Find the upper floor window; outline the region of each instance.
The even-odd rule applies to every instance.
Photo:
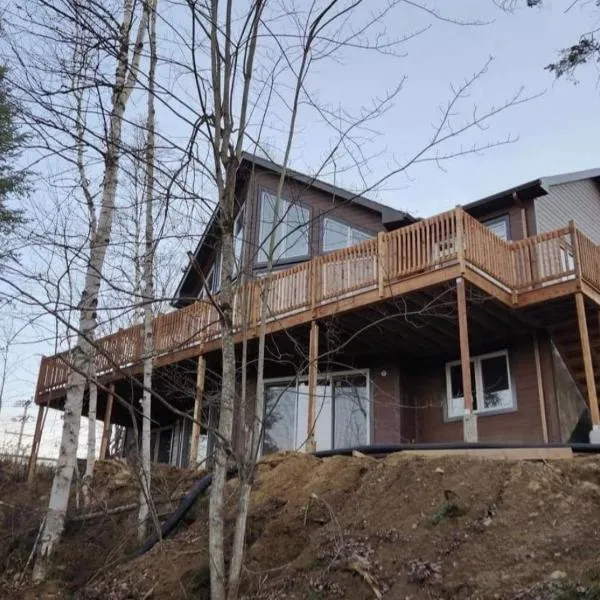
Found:
[[[323,246],[323,251],[327,252],[345,248],[356,244],[371,238],[373,236],[334,219],[327,217],[324,221]]]
[[[201,298],[207,298],[209,294],[215,294],[220,290],[223,258],[221,248],[217,247],[214,260],[205,277],[205,282],[202,286],[199,296]],[[244,227],[244,207],[238,213],[234,222],[233,236],[234,254],[233,276],[235,277],[241,268],[241,263],[243,255]]]
[[[275,262],[283,260],[305,257],[309,255],[309,241],[310,209],[299,204],[291,202],[282,198],[277,202],[276,196],[264,190],[261,195],[260,225],[259,229],[260,241],[258,256],[258,262],[267,262],[272,243],[273,245],[273,255],[272,260]]]
[[[503,215],[498,217],[493,218],[482,221],[482,224],[487,227],[496,235],[504,240],[508,240],[508,215]]]
[[[471,358],[471,384],[473,400],[473,409],[475,413],[482,413],[514,408],[514,397],[511,382],[508,355],[506,350],[478,356]],[[446,364],[447,406],[447,418],[454,418],[461,417],[464,412],[464,393],[460,360]]]

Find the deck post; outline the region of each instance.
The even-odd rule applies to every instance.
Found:
[[[457,303],[459,331],[460,351],[461,369],[464,400],[463,431],[463,438],[465,442],[478,442],[477,418],[473,411],[473,399],[471,383],[471,369],[468,328],[467,310],[464,279],[459,276],[456,280]]]
[[[103,460],[106,459],[108,449],[110,433],[110,424],[112,415],[112,411],[114,399],[114,383],[110,383],[107,397],[107,401],[103,421],[103,430],[101,442],[99,459]]]
[[[318,354],[319,332],[319,326],[316,321],[312,321],[310,330],[309,351],[308,384],[309,388],[308,397],[308,422],[306,450],[313,453],[316,449],[315,431],[316,423],[316,401],[318,373]]]
[[[582,292],[576,292],[575,296],[577,313],[577,317],[581,342],[582,352],[584,363],[588,402],[592,423],[592,429],[590,433],[590,443],[600,443],[600,416],[593,364],[590,345],[585,309],[585,302]]]
[[[47,413],[48,407],[43,405],[39,405],[31,451],[28,463],[27,474],[27,480],[29,484],[33,479],[36,469],[40,443]]]
[[[459,264],[460,272],[465,273],[465,240],[464,229],[465,221],[463,208],[458,204],[455,209],[456,229],[456,245],[457,259]]]
[[[202,402],[204,390],[206,366],[206,360],[202,355],[198,357],[196,383],[195,402],[194,407],[192,432],[190,454],[190,466],[195,467],[197,463],[198,450],[201,431],[201,424]]]
[[[542,432],[543,439],[544,443],[548,443],[549,439],[546,412],[546,406],[543,385],[539,341],[536,331],[533,335],[534,356],[538,394]]]

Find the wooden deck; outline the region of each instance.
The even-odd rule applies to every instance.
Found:
[[[354,246],[327,254],[269,276],[267,332],[274,332],[342,312],[348,311],[461,277],[510,307],[517,308],[543,302],[580,291],[600,305],[600,246],[596,245],[571,223],[564,228],[513,242],[504,241],[461,209],[457,208]],[[210,301],[200,300],[182,309],[157,316],[154,322],[155,364],[165,365],[213,351],[220,346],[220,326],[217,309]],[[143,345],[141,325],[137,325],[97,340],[96,368],[100,379],[113,379],[140,371]],[[256,337],[259,323],[261,290],[267,278],[260,278],[237,289],[234,305],[234,322],[237,339]],[[68,372],[68,352],[42,358],[36,393],[37,402],[64,393]]]

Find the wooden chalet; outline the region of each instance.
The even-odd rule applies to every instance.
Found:
[[[237,287],[235,306],[236,342],[246,339],[249,366],[246,398],[254,394],[260,291],[266,277],[270,278],[265,369],[266,402],[263,452],[287,449],[330,449],[357,445],[411,442],[476,441],[543,443],[598,440],[600,429],[597,388],[600,371],[600,170],[539,179],[422,220],[293,171],[288,171],[276,219],[273,199],[281,167],[261,158],[245,154],[238,176],[235,246],[238,271],[246,283]],[[155,359],[153,414],[153,450],[155,460],[177,464],[196,463],[211,451],[210,425],[217,423],[219,406],[220,326],[217,311],[208,297],[218,293],[220,282],[219,231],[216,214],[204,233],[178,287],[173,311],[157,316],[154,323]],[[105,423],[101,452],[106,455],[110,423],[132,429],[132,414],[139,420],[142,343],[142,326],[138,325],[99,339],[96,357],[99,386],[98,415]],[[69,367],[68,353],[42,358],[35,398],[40,407],[33,453],[34,459],[47,409],[62,409]],[[268,233],[276,236],[275,270],[265,274]]]

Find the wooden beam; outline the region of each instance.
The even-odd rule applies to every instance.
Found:
[[[594,429],[600,428],[600,417],[594,372],[585,309],[585,303],[583,294],[579,291],[575,296],[581,345],[585,371],[585,375],[589,408]]]
[[[416,456],[424,458],[437,459],[445,457],[460,457],[476,459],[503,460],[501,461],[512,460],[520,461],[523,460],[533,460],[538,461],[572,459],[573,453],[570,447],[553,447],[541,448],[475,448],[433,450],[406,450],[398,454],[398,460],[401,460]]]
[[[204,356],[199,356],[197,366],[196,388],[192,430],[190,456],[190,466],[195,467],[197,459],[201,429],[201,422],[202,402],[205,382],[206,362]]]
[[[456,285],[458,316],[461,367],[464,401],[464,415],[463,419],[464,429],[464,441],[471,442],[477,442],[477,431],[476,418],[473,412],[473,399],[471,383],[471,366],[468,333],[468,325],[467,310],[465,288],[465,283],[462,277],[456,278]]]
[[[318,354],[319,332],[319,324],[315,321],[311,322],[309,349],[309,358],[308,381],[309,388],[308,395],[308,417],[307,440],[306,447],[307,451],[312,452],[316,451],[315,429],[316,425],[316,400],[318,372]]]
[[[540,355],[539,342],[537,335],[534,331],[533,338],[534,359],[535,361],[536,374],[540,411],[542,434],[544,443],[548,443],[549,440],[548,435],[548,429],[546,413],[546,406],[544,394],[542,375]]]
[[[28,484],[32,481],[35,474],[40,443],[43,430],[46,418],[46,414],[48,410],[47,406],[39,405],[38,411],[31,451],[28,464],[27,477]]]
[[[100,459],[102,460],[106,458],[108,449],[110,433],[110,424],[114,399],[114,383],[110,383],[109,388],[103,422],[103,430],[100,451]]]

